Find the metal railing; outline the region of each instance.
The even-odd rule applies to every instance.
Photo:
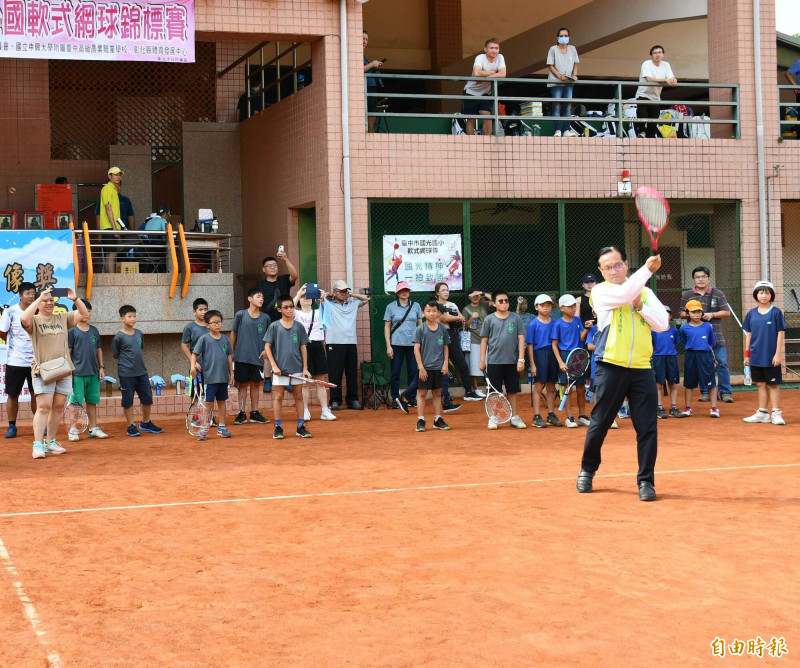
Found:
[[[492,104],[492,114],[430,113],[417,111],[397,112],[384,111],[366,112],[366,117],[387,118],[476,119],[493,121],[493,134],[499,134],[500,121],[516,119],[526,120],[606,122],[614,124],[617,137],[627,136],[624,130],[624,124],[632,122],[639,124],[658,124],[687,122],[711,125],[722,125],[733,126],[732,138],[740,138],[739,84],[681,83],[675,88],[729,91],[730,100],[634,100],[635,89],[642,84],[637,80],[579,80],[569,84],[577,88],[591,86],[613,86],[615,96],[599,98],[589,97],[557,98],[546,96],[504,94],[501,88],[513,84],[519,87],[541,88],[548,83],[547,79],[493,78],[431,75],[391,74],[368,72],[364,76],[368,78],[430,82],[433,86],[440,86],[448,82],[465,82],[472,81],[491,84],[491,93],[485,96]],[[625,116],[623,107],[630,104],[663,107],[684,105],[707,110],[707,116],[714,107],[729,111],[731,118],[684,119],[680,121],[667,121],[660,119],[631,118]],[[572,104],[571,106],[592,104],[603,106],[603,116],[525,116],[500,114],[499,106],[510,102],[523,104],[529,102]],[[377,92],[367,92],[367,98],[386,99],[418,100],[425,104],[436,103],[452,104],[466,100],[475,100],[475,96],[463,94],[458,95],[434,93],[402,93],[384,90]],[[615,114],[608,114],[609,105],[613,105]]]
[[[800,85],[778,85],[778,110],[779,124],[782,126],[790,126],[792,130],[800,130],[797,126],[800,125],[800,118],[793,120],[785,120],[786,112],[792,108],[800,108],[800,103],[796,100],[792,102],[781,102],[781,91],[785,90],[789,90],[793,93],[800,90]]]
[[[86,275],[86,297],[90,299],[95,274],[104,273],[147,273],[168,273],[172,275],[170,283],[170,299],[175,295],[179,274],[183,275],[180,295],[185,298],[192,273],[230,273],[230,235],[193,232],[185,232],[181,224],[174,230],[169,223],[165,231],[119,230],[92,230],[85,221],[81,230],[75,230],[76,280],[79,271]]]

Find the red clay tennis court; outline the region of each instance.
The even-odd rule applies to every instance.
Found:
[[[270,424],[235,427],[233,440],[191,441],[178,417],[164,421],[165,435],[79,442],[63,457],[31,460],[27,426],[17,440],[2,442],[0,518],[0,666],[524,665],[616,665],[639,659],[657,665],[706,665],[715,660],[711,642],[782,638],[789,655],[733,656],[726,646],[725,662],[788,665],[800,651],[797,546],[800,457],[800,390],[782,393],[787,426],[747,425],[740,420],[754,408],[755,394],[736,393],[736,404],[722,405],[723,419],[711,420],[700,407],[691,419],[661,421],[656,504],[637,501],[634,432],[629,420],[609,435],[593,495],[579,495],[574,488],[585,430],[558,429],[486,432],[483,404],[469,404],[449,418],[453,431],[414,433],[414,419],[397,411],[340,412],[338,423],[311,422],[312,440],[272,441]]]

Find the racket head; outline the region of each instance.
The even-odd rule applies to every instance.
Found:
[[[201,433],[207,433],[209,429],[211,420],[210,412],[202,402],[193,403],[186,414],[186,427],[189,434],[193,436],[197,436]]]
[[[579,379],[585,374],[589,366],[590,360],[590,355],[588,351],[582,348],[577,348],[570,351],[565,362],[567,369],[567,377],[572,381]]]
[[[62,421],[68,433],[73,430],[79,434],[85,433],[88,428],[88,415],[83,406],[76,401],[71,395],[64,408]]]
[[[512,410],[509,400],[502,394],[496,390],[487,393],[485,401],[485,409],[487,416],[499,424],[503,424],[510,421],[512,417]]]
[[[642,186],[636,190],[634,198],[638,216],[651,238],[653,250],[657,251],[658,237],[668,224],[670,208],[668,202],[659,191],[648,186]]]

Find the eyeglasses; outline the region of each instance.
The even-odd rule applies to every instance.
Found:
[[[219,320],[212,320],[214,321],[209,321],[208,325],[221,325],[223,321]]]
[[[496,302],[502,304],[509,303],[509,299],[497,299]]]
[[[268,263],[262,266],[266,267],[264,268],[273,269],[277,269],[278,267],[279,266],[275,263]]]
[[[289,304],[279,307],[281,310],[294,309],[294,306],[290,304]]]
[[[600,267],[601,271],[606,272],[618,271],[622,270],[625,266],[625,261],[612,265],[608,265]]]

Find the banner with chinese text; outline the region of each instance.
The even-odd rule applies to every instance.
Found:
[[[0,57],[23,58],[89,60],[153,61],[190,63],[195,61],[195,27],[194,0],[117,0],[113,2],[96,2],[84,0],[0,0]]]
[[[398,282],[408,282],[413,292],[433,292],[436,282],[447,282],[451,291],[463,291],[463,272],[460,234],[436,235],[383,236],[384,288],[387,294],[393,293]]]
[[[40,231],[36,230],[1,230],[0,235],[0,266],[3,270],[3,283],[0,289],[0,304],[3,310],[19,303],[19,287],[24,282],[33,283],[38,291],[46,287],[74,288],[73,235],[71,230]],[[4,343],[0,347],[0,403],[7,402],[7,396],[4,391],[5,383],[5,371],[6,347]],[[56,298],[57,304],[55,311],[72,309],[73,302],[64,298]],[[26,385],[19,401],[30,401]]]

